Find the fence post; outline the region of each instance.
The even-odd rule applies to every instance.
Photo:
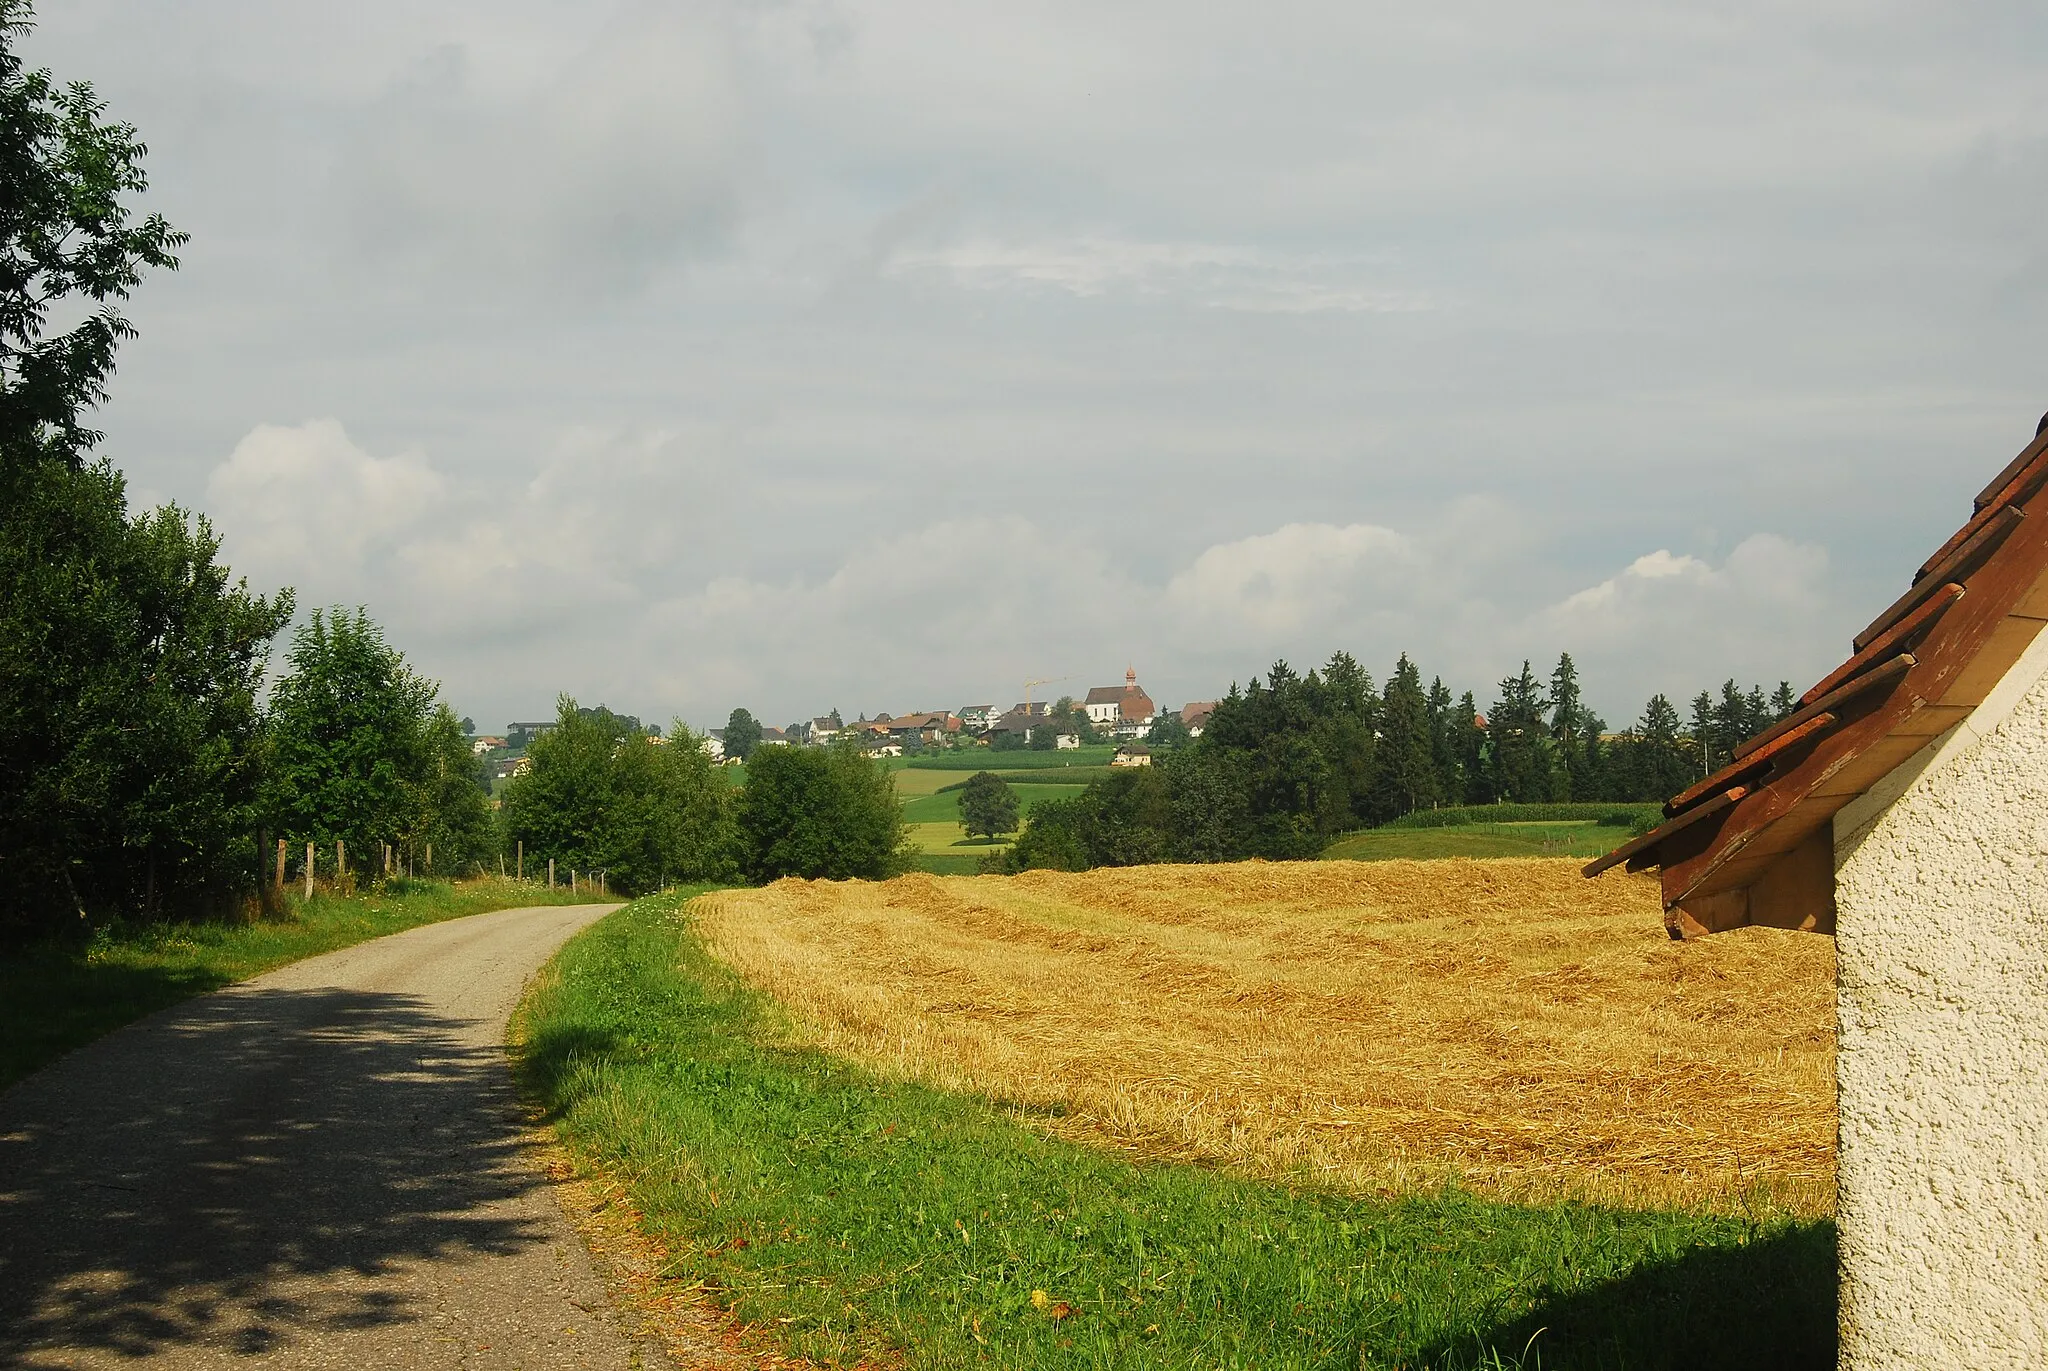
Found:
[[[551,891],[556,885],[556,860],[551,856],[548,860],[548,887]]]
[[[578,888],[577,873],[576,869],[570,868],[572,894],[576,893]]]
[[[433,865],[432,858],[434,850],[430,841],[425,846],[424,864],[425,868],[424,875],[431,877]]]
[[[345,881],[347,869],[345,858],[345,842],[341,839],[337,838],[335,845],[336,879],[337,886],[341,886]]]
[[[505,864],[503,858],[502,851],[498,855],[498,861],[500,868],[500,878],[502,881],[505,877]]]
[[[315,844],[310,841],[306,843],[304,880],[305,888],[305,899],[310,900],[313,894],[313,890],[315,859]]]
[[[276,841],[275,883],[281,899],[281,894],[285,884],[287,844],[287,840],[281,837]]]
[[[523,840],[517,840],[516,869],[516,879],[523,881]]]

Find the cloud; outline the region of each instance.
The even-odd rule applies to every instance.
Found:
[[[1430,307],[1425,294],[1374,280],[1388,274],[1384,263],[1278,254],[1247,247],[1087,236],[1027,243],[975,238],[939,248],[901,248],[887,261],[886,274],[900,278],[938,276],[965,290],[1049,290],[1084,299],[1116,295],[1171,298],[1199,307],[1278,314],[1410,312]]]
[[[712,6],[632,6],[540,64],[482,44],[446,43],[428,53],[363,111],[340,159],[339,188],[356,250],[376,267],[399,267],[437,290],[466,284],[550,297],[594,290],[610,296],[630,289],[682,253],[711,248],[729,231],[736,212],[741,96],[734,79],[732,37]]]
[[[208,481],[208,508],[223,528],[233,530],[232,554],[239,569],[262,580],[285,580],[327,562],[353,568],[386,549],[437,513],[446,493],[446,481],[414,454],[377,459],[356,446],[337,420],[325,417],[296,426],[260,425],[246,435]]]

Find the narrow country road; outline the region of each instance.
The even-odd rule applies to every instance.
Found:
[[[120,1030],[0,1095],[0,1368],[151,1367],[515,1368],[667,1366],[654,1345],[624,1331],[582,1244],[527,1154],[502,1041],[524,981],[571,935],[616,905],[513,909],[431,925],[295,964]]]

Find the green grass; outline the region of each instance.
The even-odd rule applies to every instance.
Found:
[[[1472,824],[1550,822],[1581,822],[1598,823],[1626,830],[1659,822],[1663,819],[1661,805],[1653,803],[1595,802],[1519,803],[1446,807],[1415,811],[1380,826],[1387,829],[1432,828]]]
[[[903,759],[901,765],[906,769],[964,771],[970,772],[1038,769],[1068,766],[1106,767],[1116,751],[1115,744],[1097,744],[1066,751],[1036,750],[998,751],[990,748],[972,747]]]
[[[1014,786],[1043,785],[1047,784],[1084,786],[1090,782],[1117,774],[1118,769],[1107,765],[1072,766],[1017,770],[999,773],[1006,782]],[[968,783],[963,779],[939,787],[940,792],[962,788]]]
[[[693,935],[679,896],[639,901],[572,940],[537,984],[520,1017],[522,1078],[570,1148],[623,1182],[670,1256],[663,1275],[685,1289],[698,1284],[791,1351],[834,1366],[894,1350],[909,1368],[1496,1368],[1834,1367],[1834,1243],[1831,1225],[1487,1202],[1455,1189],[1380,1201],[1265,1183],[1191,1166],[1149,1163],[1052,1139],[990,1102],[878,1078],[828,1055],[789,1047],[780,1010],[712,960]]]
[[[436,880],[399,881],[384,890],[347,898],[318,892],[310,902],[292,901],[286,917],[247,923],[116,924],[99,929],[89,941],[51,942],[0,954],[0,1089],[73,1049],[148,1013],[296,960],[416,926],[506,907],[586,901],[591,897],[524,883],[491,879],[454,884]]]
[[[903,803],[905,821],[913,823],[949,822],[957,825],[960,820],[960,786],[953,786],[931,795],[913,798]],[[1050,784],[1011,779],[1019,802],[1020,816],[1027,816],[1035,806],[1050,799],[1071,797],[1083,793],[1086,784],[1069,782]]]
[[[1592,859],[1611,850],[1627,840],[1627,830],[1588,822],[1566,823],[1524,823],[1466,824],[1439,828],[1381,828],[1344,836],[1331,843],[1322,854],[1326,859],[1373,860],[1554,856]]]

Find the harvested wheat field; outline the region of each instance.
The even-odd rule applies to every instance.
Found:
[[[909,877],[885,883],[795,881],[704,896],[693,908],[714,952],[789,1008],[799,1038],[889,1074],[996,1097],[1063,1136],[1286,1177],[1310,1175],[1347,1189],[1391,1192],[1450,1179],[1502,1199],[1575,1197],[1632,1205],[1727,1209],[1766,1204],[1814,1215],[1833,1208],[1833,940],[1752,927],[1683,945],[1664,934],[1654,879],[1615,873],[1589,883],[1570,860],[1507,859],[1165,866],[999,877]]]

